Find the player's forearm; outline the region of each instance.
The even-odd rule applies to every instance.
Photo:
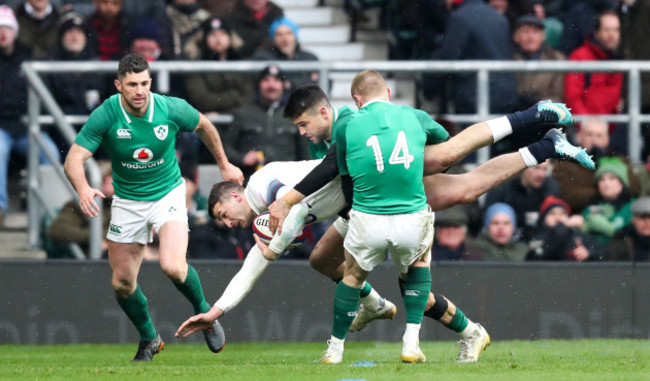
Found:
[[[199,123],[196,129],[196,131],[202,141],[211,153],[219,167],[223,169],[229,162],[224,150],[220,136],[215,126],[203,115],[201,115]]]
[[[259,277],[264,271],[270,262],[264,258],[259,247],[255,245],[252,247],[243,263],[242,267],[230,282],[220,298],[214,305],[222,310],[224,314],[228,312],[239,304],[249,293]]]
[[[279,254],[283,253],[287,248],[301,233],[304,226],[304,222],[308,212],[308,208],[303,204],[298,204],[293,206],[283,223],[281,234],[274,235],[269,245],[269,247],[274,253]]]
[[[306,196],[301,193],[298,191],[292,188],[283,196],[279,199],[280,201],[284,203],[289,207],[291,207],[295,205],[304,199]]]
[[[71,151],[69,155],[66,158],[64,165],[64,170],[67,177],[77,192],[77,193],[81,193],[85,188],[86,190],[90,186],[87,180],[84,169],[84,160],[76,155]]]

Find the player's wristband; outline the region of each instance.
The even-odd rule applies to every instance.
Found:
[[[283,201],[290,207],[300,202],[304,196],[297,191],[293,190],[292,190],[288,192],[280,199]]]

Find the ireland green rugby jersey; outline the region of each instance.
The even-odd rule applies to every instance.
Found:
[[[335,136],[338,126],[346,124],[356,111],[348,106],[343,106],[338,110],[334,108],[333,111],[334,117],[331,134],[331,141],[329,142],[322,141],[321,143],[315,144],[310,141],[309,146],[309,153],[311,159],[320,159],[324,158],[328,151],[330,146],[335,142]]]
[[[113,172],[113,182],[116,195],[125,199],[151,201],[159,200],[182,182],[175,150],[176,134],[181,131],[193,131],[199,123],[199,112],[182,99],[155,94],[151,92],[147,111],[143,117],[139,118],[127,112],[121,102],[121,94],[115,94],[108,99],[92,113],[76,138],[74,142],[94,153],[101,144],[106,149],[111,160]]]
[[[446,130],[425,112],[406,106],[396,106],[387,101],[375,101],[366,105],[351,119],[337,130],[337,158],[340,175],[350,174],[354,184],[353,209],[370,214],[404,214],[417,212],[426,208],[426,198],[423,185],[424,147],[428,144],[436,144],[447,140],[449,136]]]

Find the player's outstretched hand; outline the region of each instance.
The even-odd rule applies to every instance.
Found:
[[[287,216],[292,208],[284,200],[278,199],[272,203],[269,207],[269,227],[270,231],[274,234],[281,234],[282,230],[282,225]]]
[[[225,168],[221,169],[221,174],[224,180],[228,181],[232,181],[239,184],[243,186],[244,178],[242,171],[237,167],[230,163],[228,163]]]
[[[274,252],[261,240],[257,234],[253,234],[255,240],[263,255],[266,260],[272,261],[278,258],[280,254]]]
[[[193,316],[186,320],[178,329],[175,336],[185,338],[197,332],[207,330],[211,328],[213,324],[216,319],[212,317],[210,313],[204,313]]]
[[[79,193],[79,197],[80,207],[82,211],[86,216],[91,217],[96,217],[99,211],[99,207],[95,200],[95,196],[98,196],[102,198],[107,198],[100,190],[94,188],[88,187],[87,189]]]

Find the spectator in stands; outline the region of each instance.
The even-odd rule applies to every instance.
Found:
[[[7,186],[10,155],[13,149],[25,156],[28,149],[28,134],[27,128],[20,120],[27,113],[27,83],[25,78],[21,73],[21,63],[31,58],[31,49],[16,39],[19,32],[19,26],[12,9],[2,4],[0,8],[0,227],[8,207],[8,197]],[[46,133],[41,132],[41,136],[51,154],[59,161],[60,153],[55,144]],[[40,163],[45,164],[49,162],[42,149],[39,156]]]
[[[559,186],[556,180],[550,175],[551,171],[551,165],[547,161],[537,166],[528,168],[521,173],[521,175],[489,191],[486,196],[485,206],[488,207],[496,203],[506,203],[514,209],[517,217],[518,225],[517,227],[522,234],[522,239],[527,242],[532,236],[533,232],[537,226],[539,214],[538,212],[544,200],[550,195],[557,196],[559,193]]]
[[[66,114],[88,114],[101,103],[100,95],[103,91],[101,78],[94,73],[63,73],[49,76],[47,80],[49,88],[58,104]],[[98,60],[99,58],[87,39],[87,25],[82,15],[72,12],[62,15],[59,25],[57,46],[49,58],[59,61],[79,61]]]
[[[450,17],[441,47],[434,55],[434,59],[447,60],[511,60],[513,56],[513,47],[509,25],[507,19],[482,0],[455,0],[456,7]],[[499,72],[490,74],[490,112],[498,114],[511,112],[517,107],[517,85],[515,73]],[[452,77],[453,87],[452,99],[457,113],[462,114],[475,113],[477,109],[476,100],[476,73],[458,74]],[[424,79],[426,96],[433,96],[441,85],[438,80]]]
[[[631,261],[638,262],[650,260],[650,197],[641,197],[633,203],[631,208],[632,214],[632,224],[620,230],[614,236],[607,247],[608,259],[615,261]]]
[[[516,20],[513,38],[515,45],[514,59],[525,61],[545,61],[566,60],[565,56],[545,43],[545,26],[543,21],[535,16],[521,16]],[[564,99],[564,78],[563,73],[551,72],[527,73],[517,73],[518,93],[518,108],[525,109],[542,100],[551,99],[555,101],[560,101]]]
[[[274,44],[269,48],[261,48],[256,51],[252,57],[253,60],[282,61],[316,61],[319,59],[315,55],[307,51],[302,50],[298,41],[298,34],[299,28],[297,24],[288,18],[284,17],[275,20],[270,27],[270,36]],[[292,84],[293,89],[306,84],[314,84],[318,82],[318,72],[294,72],[286,75]]]
[[[93,0],[96,11],[91,17],[89,23],[89,40],[97,52],[101,60],[118,60],[129,51],[130,39],[131,21],[122,8],[122,0]]]
[[[152,62],[160,60],[167,60],[173,58],[165,54],[165,52],[170,50],[163,45],[163,32],[155,20],[145,18],[136,21],[131,29],[130,38],[129,52],[138,54],[145,58],[148,62]]]
[[[604,0],[587,0],[574,2],[565,15],[563,32],[560,44],[560,51],[568,56],[576,49],[581,46],[594,30],[599,14],[607,10],[614,10],[616,1]]]
[[[223,133],[223,144],[229,159],[235,165],[241,168],[247,178],[259,167],[273,161],[288,161],[303,160],[308,158],[307,141],[300,136],[299,132],[291,122],[282,116],[283,109],[286,101],[285,92],[286,78],[277,66],[271,65],[264,69],[260,74],[256,83],[257,87],[257,93],[252,103],[242,107],[235,112],[233,124]]]
[[[650,60],[650,44],[647,43],[648,36],[650,36],[650,2],[646,1],[635,0],[633,1],[625,1],[622,5],[620,14],[621,24],[621,43],[623,58],[627,60]],[[650,72],[641,72],[641,110],[643,114],[650,114]],[[645,123],[641,126],[644,139],[644,144],[642,156],[642,161],[647,161],[650,157],[650,124]]]
[[[529,244],[529,249],[526,260],[571,261],[576,261],[580,262],[591,259],[600,259],[604,250],[587,235],[580,231],[585,221],[581,215],[571,215],[571,209],[565,201],[554,196],[548,196],[541,205],[539,212],[539,223],[533,234],[532,238]]]
[[[621,89],[623,84],[623,73],[568,73],[565,77],[565,102],[574,114],[618,114],[622,109]],[[585,41],[584,45],[577,49],[569,56],[569,60],[576,61],[588,60],[599,61],[619,59],[618,49],[620,44],[620,24],[618,16],[614,11],[605,11],[599,16],[593,36]],[[610,125],[610,132],[613,130]]]
[[[78,243],[88,257],[88,253],[90,238],[90,223],[88,219],[81,210],[79,203],[75,198],[64,204],[57,216],[51,223],[47,229],[47,237],[56,243]],[[101,247],[103,252],[103,258],[107,256],[108,244],[105,235],[110,223],[112,198],[114,194],[114,190],[112,180],[112,169],[109,161],[100,161],[98,164],[102,173],[102,185],[101,190],[106,197],[102,199],[103,208],[102,219],[103,230]],[[61,257],[61,253],[48,253],[48,257]]]
[[[201,72],[203,73],[192,73],[185,76],[185,88],[189,102],[201,112],[210,117],[220,113],[231,113],[251,99],[254,92],[249,73]],[[203,38],[200,44],[201,50],[200,60],[213,61],[234,61],[239,60],[239,56],[231,47],[230,27],[223,19],[214,17],[205,21],[203,25]]]
[[[46,57],[56,45],[57,37],[57,25],[60,15],[59,10],[51,4],[50,0],[26,0],[16,8],[15,13],[20,29],[18,38],[20,42],[32,48],[32,56],[36,59],[42,59]]]
[[[206,10],[214,17],[222,18],[227,16],[232,11],[237,0],[200,0],[202,8]]]
[[[170,0],[166,8],[168,27],[164,27],[163,30],[171,32],[171,44],[173,57],[177,59],[198,59],[200,56],[199,42],[204,38],[203,34],[202,23],[210,17],[209,13],[201,7],[197,0]]]
[[[253,233],[251,228],[228,228],[224,224],[209,218],[207,223],[193,228],[189,233],[190,238],[188,242],[188,258],[197,259],[225,259],[244,260],[246,254],[255,243],[252,238]]]
[[[517,219],[514,209],[509,205],[505,203],[496,203],[487,208],[484,220],[483,231],[477,239],[468,241],[469,248],[479,253],[484,260],[503,261],[520,261],[524,260],[527,250],[527,244],[517,241],[515,234],[517,223]]]
[[[596,188],[594,187],[593,172],[567,162],[560,161],[554,163],[553,176],[559,183],[561,198],[568,202],[574,213],[581,213],[596,194]],[[617,156],[610,148],[610,140],[608,124],[600,118],[590,118],[582,122],[575,137],[575,143],[586,149],[587,153],[591,155],[596,163],[603,157],[620,157],[628,167],[628,176],[630,183],[630,191],[631,195],[638,195],[640,188],[639,180],[635,174],[628,158]]]
[[[468,218],[465,210],[464,205],[456,205],[448,209],[435,213],[435,235],[432,250],[432,260],[438,261],[481,260],[480,254],[469,249],[466,243]]]
[[[630,224],[632,217],[631,206],[633,200],[628,190],[629,186],[628,168],[619,158],[614,157],[610,158],[601,158],[598,163],[598,167],[594,175],[596,183],[597,194],[591,201],[589,206],[582,213],[585,219],[584,230],[596,239],[601,245],[607,245],[616,232]]]
[[[270,27],[273,21],[284,16],[283,9],[271,1],[267,0],[238,0],[229,16],[229,20],[233,30],[233,48],[240,54],[243,59],[250,58],[258,48],[263,48],[272,46],[272,42],[269,37],[269,33]]]

